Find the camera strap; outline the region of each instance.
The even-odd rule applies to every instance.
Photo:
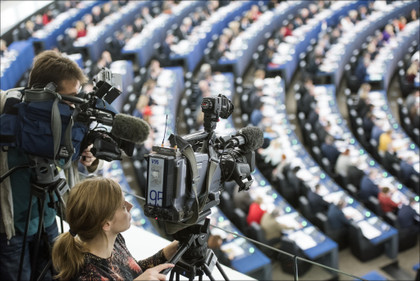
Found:
[[[58,166],[64,169],[70,166],[73,153],[72,134],[73,121],[73,117],[71,116],[67,127],[65,132],[65,136],[63,142],[63,149],[61,146],[62,123],[60,111],[58,107],[58,102],[63,98],[57,92],[44,88],[42,91],[30,89],[25,91],[24,100],[26,102],[40,102],[44,101],[53,100],[51,111],[51,130],[53,138],[54,150],[54,163]],[[58,160],[59,158],[62,159],[63,152],[67,154],[64,158],[64,163]],[[66,151],[61,151],[64,149]]]
[[[190,226],[196,223],[199,217],[200,211],[201,202],[199,202],[197,191],[197,185],[199,181],[199,177],[197,168],[197,164],[195,156],[194,151],[191,145],[181,137],[176,135],[171,135],[170,140],[174,141],[180,151],[187,159],[188,165],[192,176],[191,177],[192,192],[194,193],[195,200],[192,207],[193,214],[186,222],[182,223],[176,223],[166,222],[166,229],[169,234],[172,234],[176,232],[185,227]],[[208,191],[205,192],[208,193]]]

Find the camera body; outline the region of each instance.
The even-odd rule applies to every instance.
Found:
[[[180,222],[192,216],[194,202],[196,198],[194,192],[191,188],[192,184],[192,174],[189,170],[188,164],[188,160],[178,149],[174,148],[154,146],[151,153],[148,157],[147,196],[146,200],[147,204],[146,215],[156,218],[163,221]],[[211,180],[211,185],[208,191],[205,191],[206,185],[206,177],[209,161],[209,155],[205,153],[194,152],[194,155],[197,166],[198,177],[196,194],[199,198],[207,193],[209,200],[207,203],[206,209],[219,204],[219,194],[221,183],[221,171],[218,165]]]
[[[74,97],[63,97],[63,99],[76,103],[75,115],[74,113],[75,124],[83,124],[90,127],[81,145],[80,152],[89,145],[93,144],[92,152],[96,158],[108,161],[117,160],[121,160],[122,150],[129,156],[132,156],[135,143],[119,138],[111,133],[109,128],[113,125],[115,117],[118,112],[111,104],[121,93],[121,85],[116,83],[121,80],[120,74],[113,74],[108,68],[102,68],[102,70],[97,74],[93,80],[94,86],[94,91],[87,93],[81,93]]]
[[[202,131],[181,137],[172,134],[169,138],[171,147],[154,146],[151,153],[147,157],[148,164],[147,177],[146,203],[144,207],[145,215],[164,223],[167,233],[172,234],[184,228],[202,221],[211,208],[220,203],[220,194],[223,189],[223,183],[234,180],[239,186],[241,190],[248,190],[253,181],[251,174],[255,167],[255,151],[244,151],[239,147],[229,147],[231,136],[217,136],[213,131],[219,118],[228,118],[233,111],[233,103],[222,94],[217,97],[205,97],[201,105],[204,116],[204,131]]]
[[[131,157],[135,144],[121,139],[110,133],[109,127],[113,126],[115,117],[118,111],[110,105],[122,93],[113,83],[118,75],[113,74],[110,70],[103,68],[94,79],[94,90],[90,93],[82,93],[76,96],[61,95],[55,91],[57,86],[53,83],[48,84],[43,88],[26,89],[22,88],[9,90],[6,94],[6,100],[3,113],[0,117],[0,147],[16,147],[21,149],[27,154],[55,161],[59,166],[64,167],[72,160],[76,160],[89,144],[94,143],[94,153],[97,158],[109,161],[121,158],[121,149]],[[75,108],[70,107],[64,103],[60,102],[62,100],[74,104]]]

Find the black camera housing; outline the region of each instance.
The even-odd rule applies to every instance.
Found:
[[[248,190],[253,181],[251,174],[255,168],[255,151],[245,152],[238,147],[226,148],[222,147],[230,137],[217,137],[213,130],[219,117],[228,118],[233,111],[233,103],[222,94],[217,97],[211,97],[203,99],[202,106],[204,117],[205,130],[182,137],[173,135],[169,137],[171,147],[154,146],[151,153],[146,156],[148,164],[147,177],[146,203],[144,207],[145,215],[164,223],[168,233],[172,234],[183,228],[201,221],[211,208],[220,204],[220,194],[223,189],[223,183],[234,180],[239,185],[241,190]]]

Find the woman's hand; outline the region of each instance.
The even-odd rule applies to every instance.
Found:
[[[93,146],[93,144],[91,144],[82,152],[81,156],[80,161],[84,166],[88,167],[92,165],[92,164],[96,159],[96,157],[90,151]]]
[[[168,268],[170,268],[174,267],[174,264],[166,263],[165,264],[161,264],[152,268],[150,268],[145,271],[135,279],[133,280],[157,280],[161,281],[166,280],[166,275],[159,273],[162,271]]]
[[[175,240],[170,244],[164,248],[163,249],[163,253],[166,259],[167,260],[169,261],[174,255],[178,249],[179,243],[179,242]]]

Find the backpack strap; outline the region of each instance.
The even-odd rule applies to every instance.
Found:
[[[51,129],[53,137],[54,151],[54,163],[59,167],[64,169],[68,168],[71,163],[72,156],[74,152],[72,141],[72,134],[73,118],[71,115],[70,120],[65,132],[64,142],[62,148],[61,143],[62,126],[61,115],[58,106],[58,102],[62,100],[61,95],[51,89],[53,86],[55,90],[55,85],[51,83],[41,90],[35,89],[25,90],[24,101],[27,102],[39,102],[44,101],[53,100],[53,104],[51,110]]]

